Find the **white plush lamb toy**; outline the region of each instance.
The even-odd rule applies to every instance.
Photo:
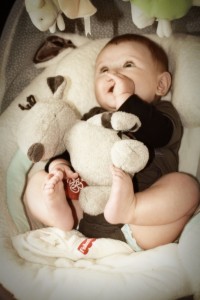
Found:
[[[98,215],[104,211],[105,204],[108,198],[112,181],[110,169],[111,163],[133,176],[137,172],[144,168],[148,160],[149,156],[148,150],[144,144],[136,140],[129,139],[123,133],[128,131],[135,132],[141,125],[139,119],[134,115],[122,112],[115,112],[111,114],[107,112],[101,113],[94,116],[86,121],[81,120],[67,102],[62,100],[63,91],[67,81],[61,76],[52,77],[47,79],[48,82],[55,79],[59,86],[50,100],[36,102],[21,121],[17,133],[18,144],[22,151],[28,155],[29,159],[35,162],[48,159],[63,152],[67,149],[70,155],[72,166],[86,182],[89,185],[82,189],[79,198],[83,211],[91,215]],[[101,125],[104,118],[110,124],[107,129]],[[122,139],[118,134],[119,130],[122,134]]]
[[[70,19],[80,18],[84,17],[85,21],[92,15],[96,13],[96,9],[89,0],[75,0],[71,1],[61,0],[25,0],[25,6],[28,13],[32,22],[35,26],[37,28],[41,31],[45,31],[49,30],[53,34],[56,30],[56,25],[61,32],[65,29],[65,23],[63,18],[63,14]]]

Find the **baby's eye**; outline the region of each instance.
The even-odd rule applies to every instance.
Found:
[[[135,65],[132,61],[128,61],[124,63],[126,64],[123,65],[124,68],[128,68],[136,66]]]
[[[108,72],[108,67],[104,66],[106,67],[102,67],[100,70],[100,73],[103,73]]]

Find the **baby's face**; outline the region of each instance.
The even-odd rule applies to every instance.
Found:
[[[127,82],[127,87],[131,80],[133,83],[132,94],[136,94],[142,99],[147,102],[152,102],[155,98],[160,73],[149,51],[145,46],[133,41],[110,45],[103,49],[97,58],[95,72],[95,91],[98,103],[107,110],[115,110],[120,107],[116,103],[116,98],[113,93],[114,87],[117,81],[113,79],[117,76]],[[126,85],[124,82],[124,90]],[[123,102],[125,102],[126,98]]]

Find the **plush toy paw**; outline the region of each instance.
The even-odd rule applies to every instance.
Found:
[[[118,111],[116,112],[109,112],[97,113],[99,114],[93,116],[89,119],[86,121],[94,125],[111,129],[116,130],[114,131],[129,132],[127,131],[135,132],[141,127],[141,123],[138,117],[135,115],[129,113]]]
[[[143,169],[146,165],[148,161],[149,157],[149,153],[147,148],[143,143],[136,140],[122,140],[115,142],[111,150],[111,156],[112,162],[116,167],[120,168],[126,172],[133,176],[136,173]]]
[[[138,117],[135,115],[124,112],[120,112],[114,112],[111,117],[111,128],[117,131],[130,131],[134,132],[138,130],[140,128],[141,124],[141,123]]]

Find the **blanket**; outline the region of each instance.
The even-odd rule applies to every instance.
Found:
[[[18,252],[20,256],[29,261],[36,263],[43,263],[49,265],[57,265],[58,258],[63,258],[63,260],[59,260],[65,262],[66,258],[68,260],[76,261],[82,259],[97,259],[116,254],[129,254],[134,252],[129,245],[121,241],[103,238],[101,239],[87,238],[79,232],[75,230],[65,232],[57,228],[49,227],[27,232],[13,237],[12,240],[14,246]]]

